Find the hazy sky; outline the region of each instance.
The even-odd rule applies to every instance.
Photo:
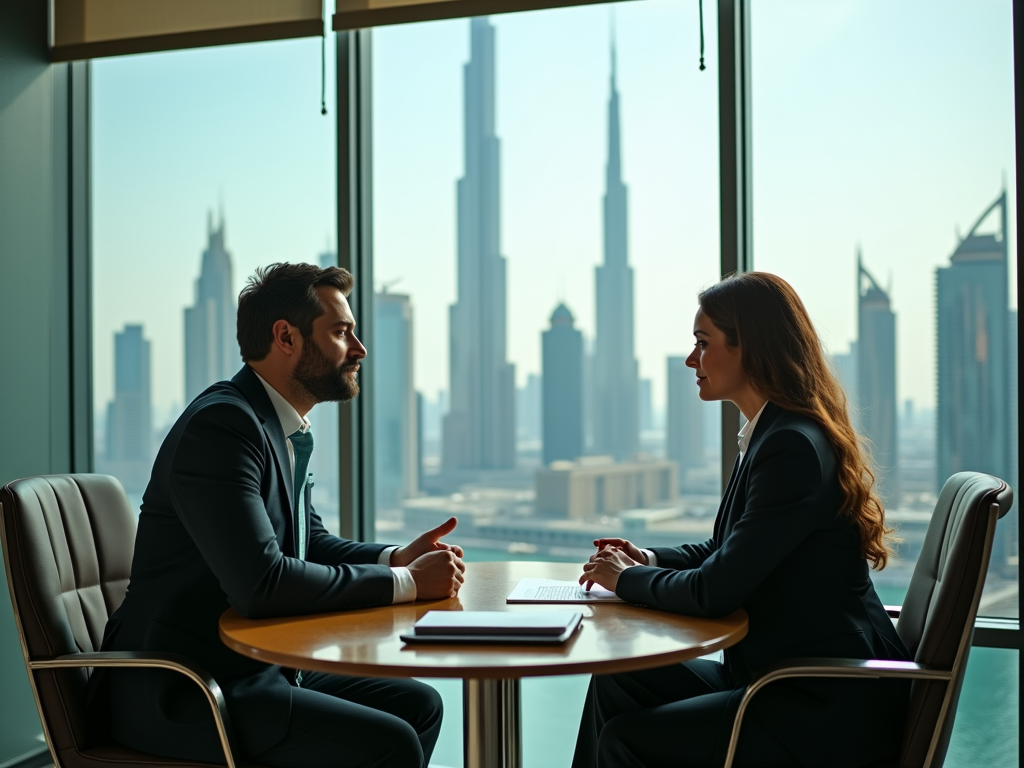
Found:
[[[861,243],[867,265],[884,284],[891,280],[898,325],[899,395],[927,405],[934,401],[933,268],[947,260],[962,233],[999,193],[1004,176],[1009,189],[1011,238],[1015,233],[1011,14],[1010,2],[862,2],[753,0],[753,37],[755,265],[787,277],[800,292],[831,348],[841,352],[855,333],[855,247]],[[153,345],[153,395],[159,409],[182,403],[182,309],[191,302],[206,231],[206,211],[223,203],[238,288],[257,265],[279,260],[312,261],[335,242],[335,122],[332,79],[328,84],[330,116],[319,115],[320,40],[302,40],[102,60],[93,63],[93,137],[96,402],[102,406],[112,395],[113,334],[127,322],[142,322]],[[508,260],[508,342],[519,380],[539,371],[540,335],[555,304],[565,299],[585,333],[593,335],[594,266],[601,260],[601,202],[605,159],[611,13],[606,5],[492,17],[497,29],[498,133],[502,141],[503,251]],[[706,72],[698,72],[697,4],[678,0],[640,0],[615,6],[622,113],[624,174],[630,193],[630,259],[635,269],[637,347],[642,375],[654,378],[656,403],[664,399],[665,355],[688,353],[695,293],[718,275],[717,57],[714,3],[705,8]],[[458,20],[380,29],[374,32],[374,175],[375,277],[414,297],[417,387],[430,395],[447,386],[447,306],[455,300],[455,182],[462,174],[462,68],[468,57],[468,22]]]

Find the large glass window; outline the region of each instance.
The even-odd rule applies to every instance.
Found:
[[[95,450],[97,471],[114,474],[123,483],[137,512],[157,447],[186,404],[208,385],[234,375],[241,365],[235,333],[235,309],[239,291],[258,266],[283,261],[336,262],[335,119],[320,114],[321,47],[318,40],[302,40],[100,60],[93,63],[93,231]],[[330,529],[337,530],[337,421],[315,409],[310,414],[317,446],[312,462],[314,503]]]
[[[374,365],[374,423],[377,538],[405,540],[455,514],[460,522],[451,540],[463,544],[469,560],[586,560],[596,536],[623,535],[648,546],[703,540],[710,536],[720,488],[719,409],[698,400],[693,373],[681,364],[691,348],[696,293],[719,275],[718,82],[713,70],[699,71],[698,8],[660,0],[643,3],[588,7],[383,28],[373,32],[373,110],[375,333],[367,364]],[[524,762],[528,767],[570,763],[577,721],[564,713],[582,710],[585,677],[524,682]],[[437,681],[449,713],[434,762],[461,766],[458,686]],[[715,41],[714,14],[705,16],[705,40]]]
[[[407,536],[453,514],[460,518],[456,536],[473,558],[584,559],[595,536],[624,534],[651,545],[708,537],[720,487],[717,407],[702,404],[681,358],[689,352],[697,291],[718,277],[717,78],[700,70],[697,9],[659,1],[633,5],[590,7],[386,28],[373,32],[375,340],[369,356],[375,369],[376,516],[379,535]],[[705,38],[714,41],[713,17],[708,18]]]
[[[1016,234],[1012,10],[1010,2],[826,2],[784,1],[752,3],[754,258],[756,268],[780,274],[798,290],[825,341],[850,402],[858,431],[870,439],[889,520],[902,538],[896,562],[872,576],[884,603],[902,603],[941,484],[954,472],[973,469],[999,476],[1016,489],[1018,477]],[[1017,765],[1000,751],[1003,739],[975,739],[998,719],[1000,733],[1017,733],[1017,676],[1005,663],[1012,655],[987,654],[985,664],[974,662],[968,675],[984,675],[985,694],[1005,702],[997,713],[986,711],[973,683],[964,687],[949,765]],[[998,616],[1018,616],[1018,534],[1016,508],[1000,522],[979,613]],[[975,752],[958,751],[956,739],[971,733]]]

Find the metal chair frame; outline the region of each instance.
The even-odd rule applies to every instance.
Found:
[[[951,714],[953,687],[950,683],[958,677],[966,661],[973,631],[973,621],[976,616],[991,555],[991,550],[1000,507],[995,502],[989,506],[984,546],[980,570],[982,577],[978,580],[953,664],[948,670],[912,662],[831,658],[794,659],[768,666],[754,677],[748,686],[738,708],[723,768],[732,768],[736,753],[742,721],[747,708],[755,694],[772,682],[790,678],[850,678],[867,679],[896,678],[943,681],[947,684],[929,747],[922,768],[937,768],[934,763],[943,724]]]
[[[56,768],[63,768],[51,736],[46,713],[43,708],[34,675],[35,671],[80,668],[157,668],[171,670],[184,675],[196,683],[202,690],[210,705],[225,758],[227,768],[236,768],[234,740],[222,691],[216,680],[201,668],[186,658],[177,654],[132,652],[98,652],[69,654],[47,659],[33,659],[30,655],[27,641],[22,624],[12,576],[8,539],[3,516],[3,505],[0,503],[0,538],[8,587],[12,603],[15,622],[32,693],[42,726],[45,739]],[[168,759],[160,758],[160,762],[167,763]]]

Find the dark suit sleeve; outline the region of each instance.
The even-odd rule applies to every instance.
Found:
[[[636,566],[623,572],[618,581],[617,594],[627,601],[681,614],[710,617],[727,615],[739,608],[780,562],[818,525],[822,514],[834,515],[836,510],[823,510],[819,501],[822,484],[822,470],[818,455],[809,438],[795,430],[784,430],[767,436],[752,459],[747,488],[746,502],[738,520],[718,550],[708,556],[697,569],[681,570]]]
[[[705,542],[686,544],[676,547],[662,547],[650,548],[657,558],[657,567],[678,570],[697,568],[715,551],[715,544],[712,538]]]
[[[320,517],[310,505],[310,529],[306,559],[311,562],[327,565],[350,564],[377,564],[380,554],[390,545],[352,541],[330,534],[324,526]]]
[[[253,618],[294,615],[390,604],[393,598],[393,577],[387,565],[322,565],[283,556],[260,491],[265,475],[277,469],[266,465],[262,427],[249,413],[233,404],[220,402],[199,409],[190,419],[183,432],[171,463],[170,492],[173,507],[227,596],[229,603],[242,615]]]

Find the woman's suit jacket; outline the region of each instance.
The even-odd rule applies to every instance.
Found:
[[[834,452],[821,427],[814,420],[768,402],[759,417],[744,458],[734,467],[718,513],[712,538],[703,543],[653,549],[659,565],[627,568],[619,578],[616,593],[627,601],[677,613],[707,617],[725,616],[742,607],[750,618],[747,638],[725,652],[725,662],[737,688],[747,684],[752,674],[772,662],[799,657],[910,659],[874,590],[856,526],[838,513],[842,501]],[[855,681],[795,681],[774,684],[753,700],[761,716],[785,730],[799,712],[806,725],[860,717],[859,709],[873,706],[880,717],[900,720],[908,688],[883,681],[858,686]],[[883,689],[892,705],[871,704]],[[794,749],[805,754],[808,745],[803,735]]]

